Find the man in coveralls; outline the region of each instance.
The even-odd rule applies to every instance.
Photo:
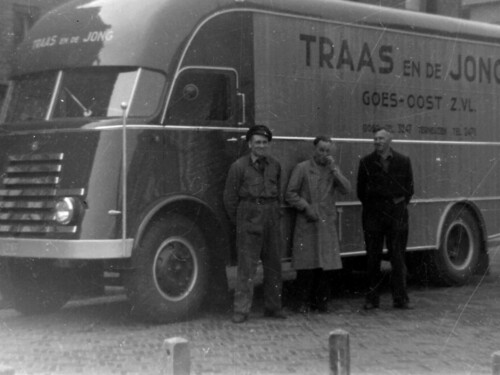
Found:
[[[405,261],[405,254],[408,236],[408,214],[407,207],[414,192],[412,169],[410,159],[406,156],[395,151],[390,147],[392,135],[389,131],[383,128],[374,128],[374,152],[362,158],[359,165],[357,184],[357,194],[363,206],[362,220],[367,256],[367,268],[369,280],[369,290],[365,298],[364,310],[379,308],[379,298],[382,276],[380,268],[384,239],[389,253],[391,265],[391,280],[393,304],[393,308],[404,309],[411,308],[406,288],[406,279],[407,273]]]
[[[281,309],[281,293],[282,289],[281,262],[280,203],[281,199],[280,188],[281,166],[277,160],[268,155],[269,144],[272,139],[272,132],[263,124],[250,127],[246,135],[250,153],[241,157],[231,165],[226,182],[224,193],[224,204],[230,220],[236,225],[236,243],[238,254],[238,266],[234,300],[234,313],[232,319],[233,323],[241,323],[247,320],[251,309],[253,297],[254,281],[259,260],[262,260],[264,275],[264,316],[272,318],[282,319],[286,318]]]

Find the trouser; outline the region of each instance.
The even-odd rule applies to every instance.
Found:
[[[238,265],[234,302],[234,311],[239,313],[248,314],[251,310],[256,272],[259,260],[262,260],[264,281],[264,309],[272,311],[277,311],[281,309],[282,276],[281,271],[281,250],[280,217],[279,204],[275,202],[267,204],[260,204],[244,201],[239,204],[237,215],[237,233]]]
[[[406,208],[406,204],[403,202],[397,205],[388,203],[382,207],[378,205],[377,209],[367,209],[363,211],[363,223],[365,242],[367,254],[367,268],[369,280],[369,289],[366,296],[366,300],[375,304],[379,304],[379,299],[380,291],[383,280],[383,275],[380,268],[382,259],[383,246],[385,241],[389,254],[391,265],[391,286],[393,301],[395,303],[405,303],[409,302],[406,285],[407,271],[405,261],[405,254],[408,236],[408,213]]]
[[[311,269],[297,270],[297,276],[296,280],[297,290],[297,298],[300,304],[306,305],[314,309],[318,308],[320,309],[325,307],[330,296],[331,288],[330,289],[332,271],[326,271],[321,268],[317,268],[315,269]]]

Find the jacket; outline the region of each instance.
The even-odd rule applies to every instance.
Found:
[[[340,246],[337,231],[337,212],[334,194],[336,190],[344,194],[350,191],[350,182],[342,175],[336,177],[326,166],[326,173],[323,171],[325,179],[321,181],[321,168],[311,159],[298,164],[294,169],[291,175],[285,195],[286,201],[298,210],[297,214],[293,239],[292,266],[296,269],[308,269],[321,268],[325,270],[330,270],[342,268],[340,256]],[[319,219],[318,221],[309,221],[303,211],[309,205],[317,215]]]
[[[388,172],[384,171],[379,154],[374,152],[362,158],[359,165],[357,183],[357,195],[363,206],[368,207],[382,203],[385,201],[394,201],[403,198],[407,205],[414,193],[414,187],[412,169],[410,158],[391,149],[392,155],[390,162]]]

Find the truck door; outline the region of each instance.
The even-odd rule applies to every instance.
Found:
[[[165,143],[166,160],[171,160],[178,157],[180,178],[182,189],[192,194],[198,195],[206,201],[218,208],[229,166],[246,149],[242,136],[246,132],[244,115],[245,111],[244,96],[238,92],[238,75],[236,70],[231,68],[191,67],[185,67],[178,74],[171,93],[165,120],[165,124],[167,129]]]

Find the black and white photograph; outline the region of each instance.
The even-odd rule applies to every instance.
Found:
[[[0,0],[0,375],[500,375],[500,0]]]

